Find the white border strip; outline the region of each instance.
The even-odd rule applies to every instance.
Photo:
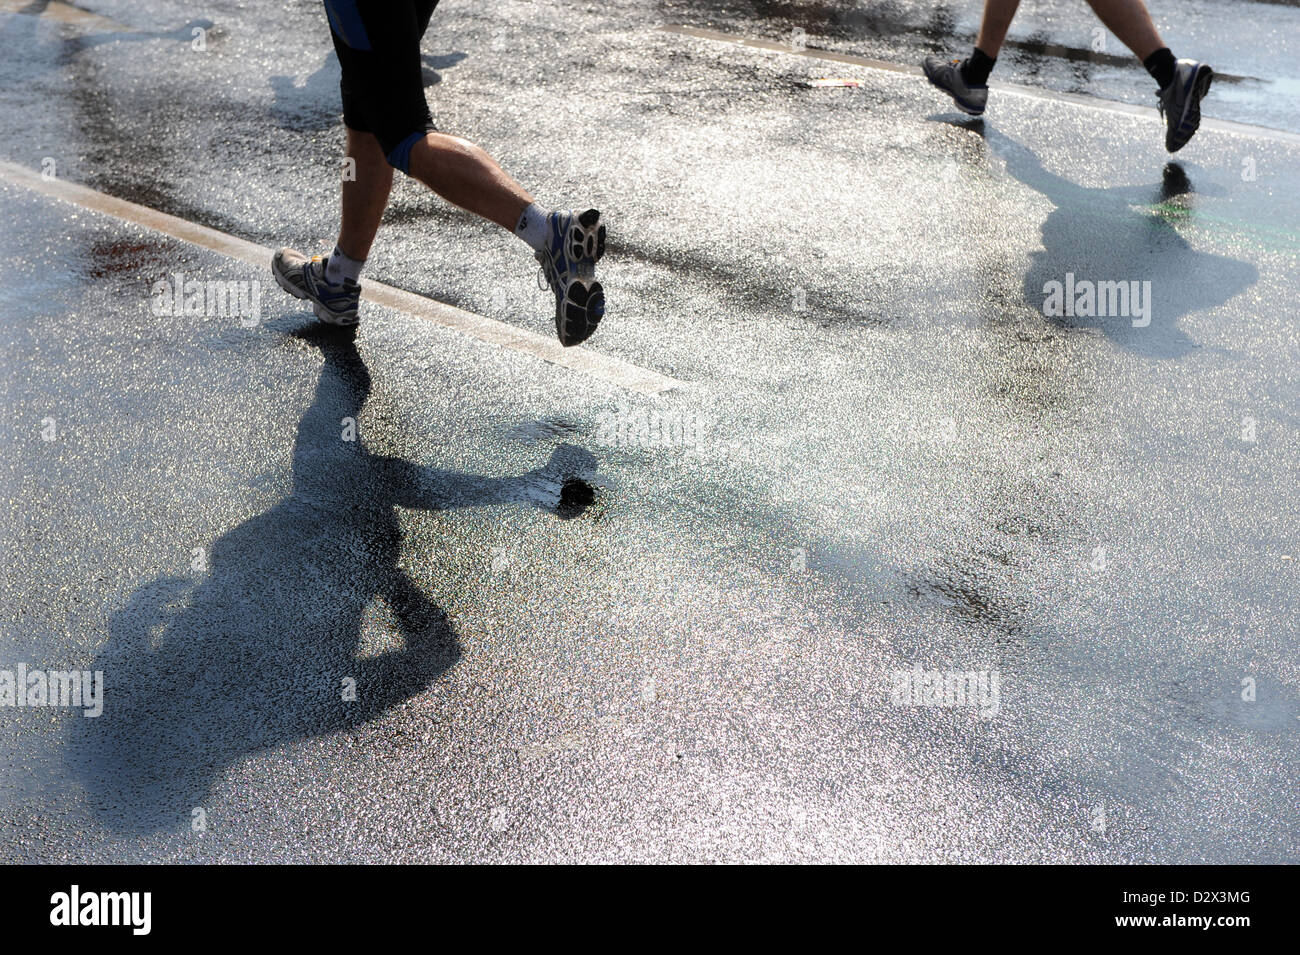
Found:
[[[847,64],[865,68],[909,75],[923,75],[920,67],[903,65],[861,56],[811,48],[795,49],[788,43],[752,38],[706,29],[671,24],[659,27],[662,32],[693,37],[743,47]],[[993,81],[989,87],[1015,95],[1061,102],[1158,121],[1155,109],[1078,94],[1058,92]],[[1272,128],[1203,117],[1200,128],[1296,144],[1300,144],[1300,134]]]
[[[686,386],[681,381],[613,357],[579,347],[565,348],[555,339],[369,279],[363,284],[361,296],[364,300],[415,316],[487,343],[529,355],[608,382],[630,391],[652,396]],[[140,205],[96,191],[84,185],[57,179],[45,179],[40,173],[0,159],[0,179],[123,221],[141,226],[262,269],[268,269],[273,252],[270,248]]]

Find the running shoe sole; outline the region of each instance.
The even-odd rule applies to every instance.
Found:
[[[571,282],[564,299],[557,301],[556,326],[561,343],[567,347],[582,343],[593,335],[605,313],[605,298],[601,282],[593,280],[588,283],[579,280]],[[589,209],[578,216],[571,225],[565,239],[565,253],[570,261],[577,262],[586,259],[594,263],[600,260],[605,250],[606,229],[599,210]]]

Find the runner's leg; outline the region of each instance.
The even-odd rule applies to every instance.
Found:
[[[338,246],[325,265],[330,281],[355,281],[381,219],[390,179],[374,176],[363,182],[363,169],[372,171],[381,154],[388,165],[413,177],[450,202],[514,232],[534,250],[556,300],[556,326],[561,342],[570,346],[592,335],[604,312],[604,292],[593,271],[604,250],[605,229],[598,211],[549,211],[537,205],[530,194],[476,144],[436,131],[424,92],[420,44],[437,0],[324,0],[341,67],[344,119],[349,131],[349,150],[357,161],[357,183],[344,191],[344,219]],[[316,294],[305,264],[281,283],[308,298]]]
[[[1175,152],[1182,148],[1198,130],[1200,121],[1200,103],[1209,90],[1214,73],[1207,64],[1188,59],[1178,60],[1162,40],[1144,3],[1140,0],[1087,0],[1100,19],[1138,58],[1156,82],[1161,112],[1166,122],[1166,150]]]
[[[983,52],[991,61],[996,59],[1018,8],[1020,0],[986,0],[979,30],[976,41],[976,49]]]
[[[987,80],[1019,5],[1019,0],[986,0],[975,47],[971,55],[963,61],[936,55],[926,57],[922,70],[931,84],[949,94],[960,109],[968,115],[981,116],[986,105],[988,95]]]
[[[510,231],[514,231],[524,212],[534,201],[532,196],[512,178],[481,148],[463,139],[432,131],[411,146],[408,172],[447,201],[493,222]]]
[[[381,147],[373,134],[348,128],[347,133],[347,157],[352,160],[351,168],[346,168],[342,189],[342,214],[337,246],[345,255],[354,260],[364,262],[368,256],[389,198],[393,177],[393,167],[389,165]]]
[[[1165,45],[1156,29],[1147,9],[1141,0],[1087,0],[1099,19],[1143,62]]]
[[[343,67],[345,118],[349,127],[373,133],[388,164],[418,180],[448,201],[512,231],[534,199],[483,150],[463,139],[437,132],[425,98],[420,43],[436,3],[431,0],[326,0],[333,37]]]

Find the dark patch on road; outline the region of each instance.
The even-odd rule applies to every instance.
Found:
[[[124,273],[134,279],[165,271],[174,261],[172,250],[166,245],[158,241],[123,238],[121,239],[96,241],[89,248],[92,263],[90,275],[95,278],[105,278]]]
[[[596,492],[590,484],[580,478],[570,478],[564,482],[561,491],[560,502],[556,509],[557,516],[567,520],[581,516],[596,500]]]

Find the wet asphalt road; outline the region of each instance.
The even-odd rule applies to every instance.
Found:
[[[976,5],[444,2],[425,41],[428,95],[440,127],[482,143],[546,203],[599,205],[612,222],[608,318],[590,347],[684,382],[655,398],[375,306],[354,341],[323,332],[258,269],[3,181],[4,627],[0,666],[103,671],[103,716],[55,708],[0,709],[0,859],[7,861],[750,861],[1300,861],[1296,317],[1300,143],[1293,51],[1300,11],[1288,4],[1163,3],[1155,16],[1180,55],[1203,55],[1234,78],[1213,89],[1206,115],[1250,126],[1207,128],[1168,166],[1155,113],[1130,115],[1122,103],[1150,104],[1150,82],[1135,66],[1059,53],[1088,48],[1094,23],[1077,4],[1024,10],[1001,79],[984,123],[962,119],[916,76],[662,31],[671,23],[778,41],[803,28],[810,48],[910,64],[931,49],[961,49],[975,29]],[[263,243],[328,249],[336,220],[337,72],[319,4],[131,3],[86,2],[103,21],[39,3],[0,18],[0,157]],[[404,181],[398,184],[368,275],[519,327],[548,332],[550,315],[524,247]],[[203,280],[263,281],[259,322],[154,313],[153,283],[180,271]],[[1044,316],[1044,287],[1066,278],[1150,282],[1150,320]],[[996,711],[894,704],[895,672],[911,669],[997,672]],[[817,78],[856,78],[859,88],[812,88]]]

